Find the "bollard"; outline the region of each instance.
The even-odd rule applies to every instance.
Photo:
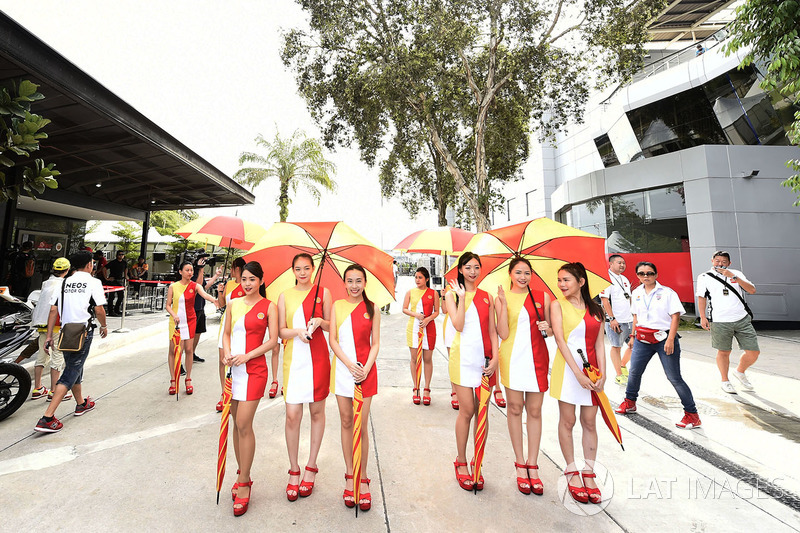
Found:
[[[131,331],[130,329],[124,327],[128,300],[127,296],[128,288],[128,282],[127,278],[123,280],[123,303],[122,310],[121,323],[119,328],[112,331],[115,333],[127,333]]]

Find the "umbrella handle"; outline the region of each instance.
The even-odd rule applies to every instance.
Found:
[[[358,362],[356,362],[356,366],[360,367],[358,368],[363,368],[363,367],[362,363]],[[357,382],[354,384],[359,385],[364,382]]]
[[[533,305],[537,318],[538,321],[541,321],[542,319],[538,309],[534,298],[532,294],[532,292],[529,286],[527,286],[529,296]],[[546,331],[541,331],[540,329],[540,333],[543,338],[547,338],[548,337]]]

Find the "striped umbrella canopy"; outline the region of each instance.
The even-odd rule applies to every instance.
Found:
[[[172,339],[174,346],[174,363],[172,371],[173,371],[173,378],[175,382],[176,392],[176,401],[178,401],[180,394],[179,395],[180,385],[180,373],[182,349],[180,331],[179,327],[176,324],[173,334]]]
[[[411,234],[398,243],[393,249],[399,251],[416,253],[441,254],[454,255],[468,249],[467,245],[475,234],[471,232],[457,228],[444,226],[433,229],[417,231]]]
[[[223,391],[223,396],[222,400],[223,404],[222,418],[220,424],[218,451],[217,480],[216,479],[217,501],[217,505],[219,502],[219,497],[225,474],[227,453],[228,435],[229,424],[232,395],[232,379],[231,368],[227,366],[227,371]]]
[[[379,307],[394,301],[394,276],[392,268],[393,257],[376,247],[344,222],[277,222],[259,240],[245,257],[246,261],[259,261],[264,271],[264,283],[267,287],[267,297],[276,302],[280,293],[296,285],[292,267],[292,258],[299,253],[307,253],[312,256],[315,267],[313,278],[315,284],[330,290],[333,300],[345,298],[346,293],[342,276],[348,266],[358,262],[367,272],[366,294],[373,303]]]
[[[247,251],[251,249],[255,243],[266,231],[263,227],[258,224],[244,220],[235,216],[218,215],[210,217],[202,217],[192,220],[174,232],[175,234],[192,241],[201,242],[227,248],[235,248]]]
[[[509,280],[508,267],[512,259],[518,255],[530,260],[534,272],[529,287],[546,292],[553,298],[561,297],[562,293],[557,286],[558,269],[566,262],[582,262],[587,272],[590,292],[593,297],[610,285],[605,249],[605,239],[546,218],[539,218],[529,221],[477,234],[468,245],[467,250],[480,256],[482,266],[479,287],[496,296],[498,285],[508,286]],[[457,274],[457,263],[445,274],[446,280],[455,279]]]
[[[591,393],[593,404],[598,406],[602,417],[614,437],[624,450],[621,433],[616,417],[605,392],[601,391],[599,392],[592,390]],[[583,373],[595,384],[601,376],[599,369],[588,361],[586,356],[581,349],[576,350],[583,361]]]

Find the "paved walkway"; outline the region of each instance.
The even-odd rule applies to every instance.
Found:
[[[0,425],[0,506],[3,510],[0,531],[18,531],[41,526],[53,531],[162,531],[166,530],[329,531],[443,531],[576,530],[589,527],[593,531],[800,531],[800,427],[796,375],[782,373],[796,351],[794,342],[781,340],[778,331],[751,375],[758,392],[731,396],[720,391],[706,332],[687,332],[683,337],[685,376],[694,393],[703,419],[703,429],[687,432],[673,427],[682,414],[674,393],[655,360],[645,375],[638,414],[620,419],[626,451],[622,451],[600,421],[599,460],[608,470],[603,494],[613,496],[606,507],[563,505],[563,462],[557,440],[557,405],[549,396],[545,398],[540,464],[545,496],[524,496],[516,490],[512,453],[505,422],[506,411],[492,404],[485,466],[486,488],[475,496],[460,489],[454,479],[452,462],[456,454],[445,355],[438,350],[434,357],[433,406],[412,406],[408,350],[404,345],[405,318],[394,305],[392,316],[383,316],[382,345],[378,362],[380,391],[374,402],[369,426],[371,445],[368,473],[372,480],[373,509],[356,517],[341,502],[344,466],[339,435],[339,418],[335,401],[328,399],[326,432],[319,460],[320,473],[312,497],[291,503],[284,498],[288,464],[283,433],[283,401],[263,399],[256,417],[257,449],[253,472],[253,498],[247,515],[235,521],[226,495],[237,466],[231,449],[220,505],[216,506],[214,489],[219,415],[213,411],[219,395],[212,334],[201,343],[199,353],[210,361],[194,368],[195,395],[180,395],[180,402],[167,395],[166,320],[121,336],[136,342],[97,349],[87,363],[85,391],[97,398],[97,410],[78,419],[69,414],[75,406],[69,401],[58,409],[66,428],[56,435],[33,435],[32,428],[46,405],[32,400]],[[301,430],[301,463],[308,453],[308,417]],[[625,392],[612,383],[606,389],[615,404]],[[208,329],[215,331],[216,319],[211,318]]]

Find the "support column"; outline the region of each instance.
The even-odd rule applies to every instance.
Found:
[[[150,216],[152,212],[148,211],[145,213],[145,217],[142,224],[142,234],[140,251],[140,255],[145,257],[145,261],[147,261],[147,257],[148,235],[150,227]]]

